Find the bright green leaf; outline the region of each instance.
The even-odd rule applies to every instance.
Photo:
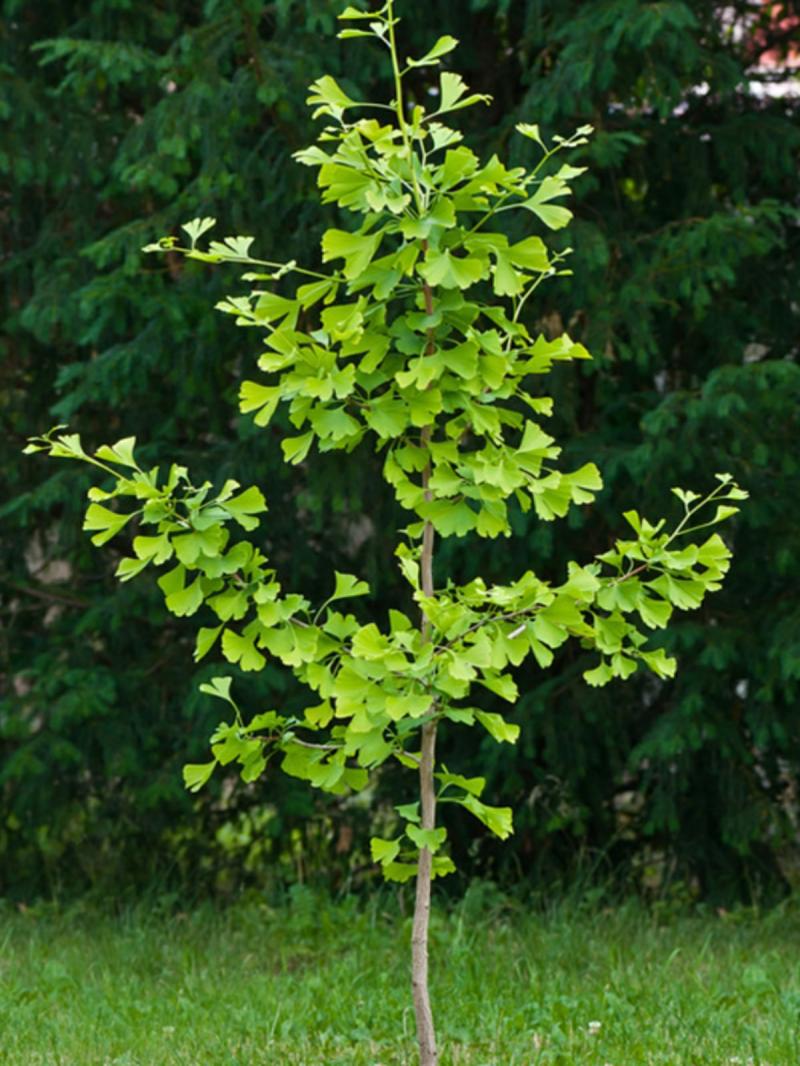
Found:
[[[447,54],[455,49],[458,44],[458,40],[452,36],[444,35],[438,39],[432,48],[423,56],[418,59],[407,58],[406,61],[409,67],[420,67],[437,63],[440,57]]]
[[[370,838],[370,850],[373,861],[385,865],[393,861],[399,853],[401,844],[399,838],[394,840],[387,840],[376,837]]]
[[[333,602],[340,599],[360,597],[369,594],[370,590],[369,584],[349,574],[335,572],[335,589],[333,594],[327,602]]]
[[[222,625],[212,628],[201,628],[198,632],[193,657],[195,662],[200,661],[210,650],[214,644],[222,629]]]
[[[215,759],[206,764],[186,764],[183,768],[183,778],[185,786],[190,792],[197,792],[205,785],[210,778],[217,764],[217,760]]]
[[[468,810],[485,825],[489,828],[492,833],[501,839],[505,839],[510,836],[513,831],[513,823],[511,807],[495,807],[484,804],[474,795],[468,793],[456,801]]]
[[[230,663],[238,663],[243,671],[257,671],[262,669],[266,663],[266,659],[255,646],[253,638],[241,636],[231,629],[226,629],[222,636],[222,650],[225,657]]]
[[[520,733],[520,727],[516,724],[507,722],[500,714],[480,711],[476,711],[475,716],[496,741],[501,742],[516,743]]]
[[[418,826],[410,823],[406,828],[406,834],[420,849],[426,848],[435,854],[443,844],[447,837],[447,830],[443,827],[428,829],[423,829]]]
[[[222,506],[242,528],[249,531],[254,529],[259,525],[258,520],[251,516],[262,513],[268,509],[262,493],[258,488],[253,486],[231,499],[226,500]]]

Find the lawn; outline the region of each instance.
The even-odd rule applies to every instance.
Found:
[[[173,914],[141,906],[115,918],[86,910],[0,909],[0,1064],[7,1066],[413,1066],[415,1058],[406,961],[410,922],[390,895],[366,906],[352,901],[334,904],[300,890],[281,910],[255,904],[218,911],[208,908]],[[547,913],[499,903],[495,895],[479,890],[447,913],[437,912],[432,927],[433,993],[442,1046],[441,1066],[484,1066],[689,1064],[791,1066],[800,1062],[800,912],[790,904],[765,916],[667,913],[659,918],[634,904],[606,911],[562,905]]]

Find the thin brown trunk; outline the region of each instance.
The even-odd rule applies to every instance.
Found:
[[[431,901],[432,867],[433,856],[429,848],[422,848],[419,856],[412,935],[412,987],[420,1061],[420,1066],[437,1066],[438,1056],[435,1031],[430,1001],[428,975],[428,939]],[[436,731],[436,718],[422,726],[420,768],[421,828],[435,829],[435,812],[436,802],[434,781]],[[430,522],[424,522],[420,570],[422,592],[427,598],[434,593],[433,575],[434,529]],[[427,281],[423,286],[426,313],[433,314],[433,293]],[[422,476],[426,500],[433,498],[428,486],[431,473],[431,467],[429,462]],[[428,329],[426,355],[432,355],[436,348],[433,329]],[[430,624],[423,613],[421,628],[423,641],[429,639]],[[432,427],[428,426],[421,431],[421,443],[424,448],[431,439]],[[423,250],[427,252],[427,242],[422,241]]]
[[[428,980],[428,936],[431,900],[432,866],[432,854],[428,848],[422,848],[420,854],[417,878],[412,940],[412,986],[420,1059],[420,1066],[437,1066],[438,1058],[434,1025],[430,1002]],[[420,767],[421,821],[422,827],[426,829],[435,828],[435,797],[433,771],[434,765],[436,733],[436,722],[429,722],[422,728],[422,751]]]
[[[427,848],[421,848],[417,875],[412,940],[412,986],[420,1059],[420,1066],[437,1066],[438,1058],[435,1031],[429,995],[428,970],[428,937],[431,901],[432,867],[432,852]],[[421,815],[421,827],[428,830],[435,827],[435,798],[434,777],[436,733],[436,721],[432,720],[423,726],[421,736],[420,781]],[[433,559],[434,529],[427,521],[424,528],[421,561],[421,580],[423,593],[428,596],[433,594],[432,563]],[[422,636],[427,639],[429,627],[428,619],[422,618]],[[430,474],[427,469],[422,477],[426,483]]]
[[[417,869],[417,890],[414,905],[414,925],[411,938],[412,982],[420,1066],[437,1066],[438,1056],[428,980],[428,932],[431,916],[431,891],[433,856],[429,847],[422,847],[419,853],[419,865]],[[436,717],[422,726],[421,751],[419,762],[419,789],[421,824],[422,829],[434,829],[436,824],[436,796],[433,773],[436,762]],[[422,551],[419,562],[420,576],[423,596],[433,596],[433,544],[434,532],[431,522],[426,522],[422,530]],[[421,287],[427,313],[433,315],[433,291],[426,280]],[[426,501],[434,496],[428,486],[431,476],[431,463],[421,472]],[[436,342],[433,329],[429,327],[425,355],[432,355],[436,350]],[[433,425],[427,425],[420,434],[420,445],[426,449],[433,433]],[[423,642],[429,640],[431,625],[423,613],[420,625]],[[422,241],[422,252],[428,253],[428,241]]]

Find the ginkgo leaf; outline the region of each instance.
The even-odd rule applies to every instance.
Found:
[[[480,711],[476,711],[474,715],[494,739],[500,742],[516,743],[521,729],[517,724],[508,722],[499,714]]]
[[[105,459],[115,462],[134,469],[138,469],[138,465],[134,456],[134,450],[136,442],[136,437],[129,437],[121,440],[110,446],[104,445],[99,448],[95,454],[98,458]]]
[[[185,224],[180,227],[186,232],[190,239],[192,248],[194,248],[200,236],[212,228],[216,223],[216,218],[212,217],[207,217],[203,218],[196,218]]]
[[[432,48],[423,56],[418,59],[407,58],[406,62],[409,67],[420,67],[437,63],[440,58],[452,51],[458,46],[458,39],[448,35],[444,35],[438,39]]]
[[[480,102],[488,104],[491,100],[490,96],[483,94],[473,94],[469,96],[464,96],[468,91],[468,87],[459,74],[450,71],[441,73],[439,86],[440,98],[440,106],[437,113],[439,114],[468,107]]]
[[[370,850],[373,861],[378,862],[385,865],[393,861],[399,853],[401,844],[400,839],[388,840],[375,837],[370,839]]]
[[[317,104],[321,105],[318,110],[327,110],[333,112],[341,112],[349,107],[356,106],[357,102],[348,96],[331,75],[324,75],[313,82],[309,89],[309,93],[306,102],[311,105]]]
[[[426,848],[434,854],[443,845],[447,837],[447,830],[443,827],[424,829],[412,823],[406,826],[406,835],[419,849]]]
[[[223,654],[229,662],[239,664],[243,671],[260,671],[266,663],[266,659],[255,646],[253,638],[241,636],[231,629],[226,629],[222,636],[222,646]]]
[[[340,599],[357,597],[368,595],[370,591],[368,583],[357,578],[350,574],[335,572],[335,589],[333,594],[327,602],[332,602]]]
[[[376,254],[381,238],[379,234],[358,234],[330,228],[325,233],[322,240],[323,263],[334,259],[341,258],[345,259],[344,276],[350,280],[359,276],[365,271]]]
[[[183,768],[183,778],[185,786],[190,792],[197,792],[207,783],[217,765],[217,760],[215,759],[210,762],[205,764],[186,764]]]

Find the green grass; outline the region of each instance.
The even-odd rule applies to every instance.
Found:
[[[410,922],[388,896],[366,908],[351,901],[334,905],[299,892],[291,905],[279,911],[256,905],[217,912],[207,908],[174,917],[140,908],[116,919],[79,911],[0,911],[0,1064],[8,1066],[412,1066],[415,1059],[406,965]],[[494,896],[478,891],[447,915],[436,913],[432,931],[433,993],[442,1049],[441,1066],[484,1066],[688,1064],[800,1064],[800,914],[790,905],[763,918],[672,915],[658,923],[640,907],[573,912],[565,905],[546,915],[498,905]]]

